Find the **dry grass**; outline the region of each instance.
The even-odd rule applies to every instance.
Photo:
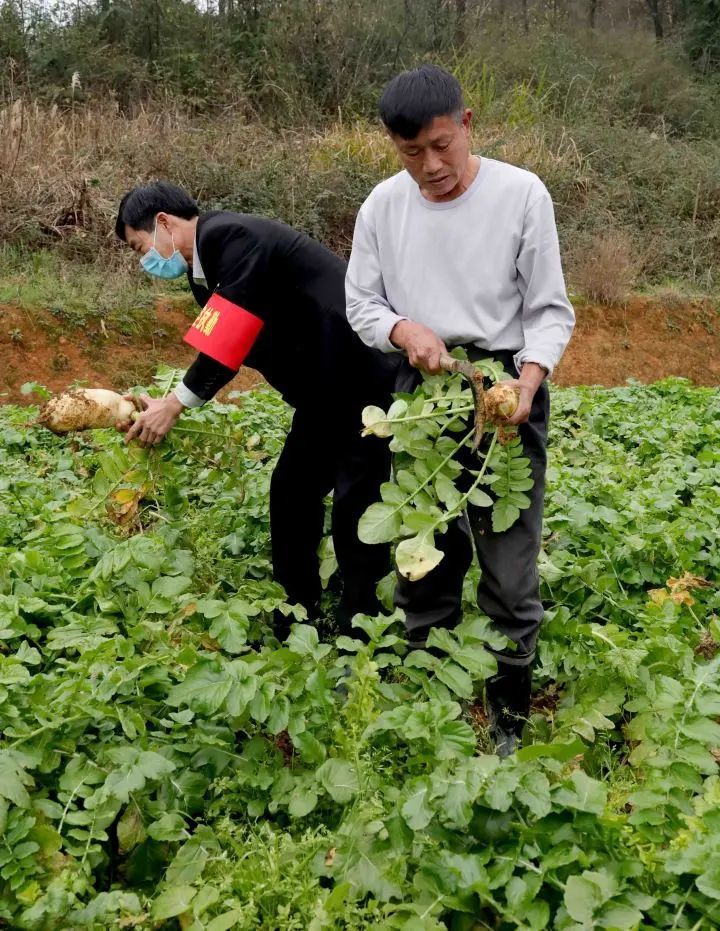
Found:
[[[651,289],[649,292],[658,304],[664,308],[671,311],[684,311],[687,307],[697,296],[690,288],[681,286],[674,283],[669,283]]]
[[[320,129],[277,130],[234,110],[216,118],[190,116],[169,100],[165,105],[136,106],[132,114],[123,114],[112,101],[61,108],[17,100],[0,111],[0,242],[35,251],[49,247],[64,260],[75,259],[130,273],[132,260],[115,242],[113,227],[120,196],[133,185],[164,177],[188,188],[206,208],[232,209],[278,218],[315,236],[343,255],[348,252],[357,209],[374,185],[400,168],[391,143],[380,127],[369,121],[338,122]],[[688,269],[701,265],[712,279],[717,260],[716,216],[700,217],[695,208],[698,187],[715,163],[713,155],[700,153],[694,163],[687,151],[685,163],[694,165],[692,183],[681,183],[662,161],[658,170],[673,183],[660,199],[646,177],[652,159],[673,155],[671,143],[656,143],[628,166],[616,157],[589,156],[589,145],[601,146],[595,134],[589,139],[552,121],[514,127],[485,112],[475,128],[474,150],[538,173],[553,195],[562,245],[571,253],[565,257],[573,284],[593,300],[621,305],[642,271],[648,279],[688,277]],[[636,258],[632,235],[654,245],[645,247],[646,260]],[[628,150],[633,139],[624,135],[607,144]],[[642,188],[635,189],[635,176],[642,167]]]
[[[620,230],[610,230],[595,236],[588,246],[571,256],[569,276],[576,288],[585,296],[591,300],[607,306],[625,306],[640,271],[640,263],[632,238],[627,232]]]
[[[129,118],[111,103],[65,109],[18,101],[0,111],[0,237],[6,242],[25,242],[34,246],[60,243],[87,258],[112,245],[112,225],[119,198],[132,185],[162,176],[187,186],[202,202],[278,216],[335,244],[346,241],[356,210],[373,185],[398,170],[399,164],[387,136],[378,126],[363,123],[341,124],[306,132],[276,131],[257,121],[248,123],[233,113],[218,121],[192,119],[177,108],[140,108]],[[477,150],[530,168],[563,192],[565,199],[584,193],[588,182],[585,162],[567,133],[555,141],[539,126],[508,132],[506,127],[483,127],[477,138]]]
[[[311,164],[321,169],[326,168],[339,160],[346,162],[355,162],[372,168],[379,177],[387,177],[399,170],[400,164],[392,143],[386,133],[377,126],[356,122],[351,125],[335,124],[314,137],[312,143]]]
[[[0,219],[0,235],[6,240],[44,237],[48,240],[75,238],[79,247],[83,239],[103,240],[111,236],[112,220],[121,194],[131,185],[153,176],[167,176],[177,168],[181,184],[183,155],[190,145],[189,157],[199,157],[201,145],[211,159],[215,147],[211,134],[193,135],[183,114],[172,110],[149,111],[141,108],[133,118],[124,117],[112,104],[66,110],[18,101],[0,111],[0,139],[5,140],[0,152],[0,200],[4,207]]]
[[[509,134],[507,126],[493,127],[483,126],[476,131],[477,149],[482,152],[491,152],[499,158],[512,164],[527,168],[546,180],[562,172],[571,175],[574,179],[577,190],[583,193],[587,190],[590,178],[588,161],[579,150],[574,140],[564,128],[556,138],[550,135],[543,125],[536,125]]]
[[[587,161],[568,132],[563,129],[556,138],[549,133],[545,127],[538,125],[508,132],[508,125],[484,125],[474,128],[472,146],[474,151],[492,156],[532,171],[548,182],[560,174],[571,177],[576,192],[582,196],[587,192],[590,182],[590,169]],[[319,167],[325,167],[338,158],[372,167],[380,177],[386,177],[399,170],[400,164],[391,142],[386,133],[377,126],[356,122],[349,126],[338,124],[315,136],[312,145],[312,161]]]

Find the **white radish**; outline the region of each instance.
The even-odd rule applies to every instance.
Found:
[[[502,426],[513,416],[518,407],[520,391],[516,387],[501,384],[497,384],[484,393],[485,418],[496,426]]]
[[[130,422],[137,410],[135,404],[116,392],[104,389],[94,389],[78,388],[61,394],[46,402],[40,409],[38,423],[57,434],[62,434],[73,431],[112,427],[119,423]]]

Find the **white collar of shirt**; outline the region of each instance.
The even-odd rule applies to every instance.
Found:
[[[202,267],[197,247],[197,235],[195,236],[193,247],[192,276],[194,281],[203,284],[207,284],[206,276]]]

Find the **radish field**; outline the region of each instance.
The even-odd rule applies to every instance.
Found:
[[[497,638],[473,606],[474,573],[467,579],[465,620],[455,631],[432,634],[433,652],[408,651],[398,616],[359,619],[369,641],[334,637],[333,552],[323,548],[326,619],[319,632],[299,614],[287,643],[274,641],[268,624],[284,593],[270,578],[268,506],[269,477],[289,423],[289,409],[268,389],[188,413],[159,449],[128,448],[113,430],[57,437],[33,425],[34,409],[0,406],[0,924],[15,929],[181,929],[185,931],[391,931],[711,929],[720,925],[720,392],[677,379],[646,387],[554,389],[544,544],[540,564],[546,614],[535,677],[534,711],[520,753],[501,762],[492,751],[482,710],[482,681],[494,670],[482,645]],[[171,371],[158,378],[157,392],[168,389]],[[318,430],[332,429],[318,404]]]

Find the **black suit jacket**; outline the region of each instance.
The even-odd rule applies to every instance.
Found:
[[[259,371],[293,407],[308,404],[360,404],[381,403],[392,389],[398,358],[366,347],[347,323],[344,284],[346,263],[321,244],[280,222],[245,214],[223,211],[204,214],[197,221],[196,246],[208,287],[195,282],[189,269],[189,284],[198,303],[204,307],[214,292],[263,322],[243,362]],[[201,352],[184,377],[184,384],[196,395],[208,401],[237,373]],[[242,326],[242,317],[238,314],[238,326]]]

